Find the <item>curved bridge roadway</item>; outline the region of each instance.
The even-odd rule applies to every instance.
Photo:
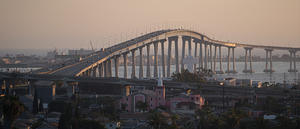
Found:
[[[162,57],[161,55],[163,77],[170,77],[170,65],[172,46],[175,46],[175,54],[176,72],[179,72],[179,63],[181,64],[181,69],[184,66],[183,59],[179,62],[178,39],[182,39],[182,57],[185,58],[185,53],[186,41],[188,44],[188,55],[193,56],[191,52],[191,42],[193,41],[195,45],[194,57],[199,59],[199,63],[194,65],[195,70],[198,64],[201,68],[211,69],[215,72],[220,74],[227,73],[236,73],[235,64],[234,49],[237,47],[241,47],[245,48],[245,68],[243,72],[248,73],[254,72],[252,68],[252,49],[255,48],[265,49],[266,53],[266,67],[265,72],[275,72],[272,68],[272,50],[288,50],[290,53],[290,67],[289,72],[297,72],[296,67],[296,52],[300,50],[300,48],[282,47],[274,46],[252,45],[214,40],[200,33],[183,29],[175,29],[173,30],[163,30],[152,32],[107,48],[102,51],[98,51],[90,55],[78,62],[50,71],[42,73],[45,74],[75,76],[91,76],[96,77],[96,71],[98,72],[97,76],[106,77],[112,77],[111,69],[112,65],[111,60],[114,60],[115,72],[115,77],[118,77],[119,57],[123,55],[124,62],[127,62],[127,57],[128,53],[132,53],[132,57],[135,57],[135,51],[139,49],[140,54],[142,54],[143,48],[147,47],[147,68],[146,77],[150,79],[150,57],[149,53],[150,45],[154,45],[154,77],[158,77],[158,46],[160,43],[162,50],[161,48]],[[227,62],[227,71],[224,72],[222,67],[217,71],[216,66],[217,56],[221,67],[222,63],[221,47],[228,47]],[[132,59],[132,78],[136,78],[135,71],[135,58]],[[139,78],[144,78],[143,71],[143,64],[142,61],[139,65],[140,67]],[[165,59],[164,52],[164,43],[168,40],[167,59]],[[127,78],[127,63],[124,63],[124,77]],[[210,49],[211,54],[208,54],[208,49]],[[140,56],[141,61],[144,56]],[[218,50],[220,54],[216,54]],[[230,65],[232,62],[232,70]],[[250,67],[248,69],[248,63]],[[167,63],[167,66],[164,64]]]

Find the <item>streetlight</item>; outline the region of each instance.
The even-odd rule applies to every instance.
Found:
[[[224,112],[224,83],[222,82],[220,82],[219,85],[222,86],[222,112]]]

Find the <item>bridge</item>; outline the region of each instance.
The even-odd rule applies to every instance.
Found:
[[[194,31],[183,29],[170,29],[166,30],[161,30],[149,33],[135,38],[104,49],[104,50],[93,53],[80,61],[55,69],[40,73],[43,74],[71,76],[78,76],[101,77],[112,77],[112,67],[115,67],[115,72],[114,77],[118,77],[119,70],[119,63],[120,57],[123,57],[124,67],[124,78],[127,78],[128,62],[128,54],[131,54],[132,70],[131,78],[151,78],[150,63],[150,46],[153,45],[154,51],[154,64],[153,77],[158,78],[158,61],[160,61],[162,66],[162,77],[171,77],[171,67],[172,49],[175,49],[175,65],[176,67],[175,72],[180,72],[180,65],[183,71],[185,63],[184,65],[183,59],[185,58],[186,42],[188,46],[188,56],[193,56],[198,59],[198,63],[194,65],[194,69],[199,68],[210,69],[217,74],[232,73],[237,73],[235,59],[235,48],[240,47],[245,49],[245,67],[243,71],[245,73],[253,73],[254,71],[252,67],[252,49],[264,49],[266,52],[266,63],[264,72],[274,72],[272,65],[272,52],[275,50],[287,50],[290,54],[290,67],[289,72],[297,72],[296,65],[296,52],[300,50],[300,48],[284,47],[274,46],[254,45],[221,41],[212,39],[205,35]],[[136,75],[136,65],[135,61],[136,51],[139,51],[139,55],[143,55],[144,48],[146,48],[146,75],[144,75],[143,70],[144,65],[143,62],[143,56],[140,56],[139,60],[139,76]],[[227,69],[225,72],[222,67],[222,47],[226,47],[228,51],[227,58]],[[181,56],[181,61],[179,58],[179,48],[178,41],[182,39]],[[161,57],[159,60],[158,56],[158,45],[160,45]],[[165,59],[165,46],[167,46],[167,59]],[[192,41],[194,44],[194,52],[192,55]],[[220,66],[218,70],[216,68],[217,62],[218,61]]]

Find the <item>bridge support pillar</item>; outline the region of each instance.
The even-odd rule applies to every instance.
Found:
[[[161,57],[162,55],[161,59],[162,71],[163,77],[166,77],[165,72],[165,61],[164,48],[164,42],[167,40],[162,40],[160,41],[161,45]]]
[[[243,72],[246,73],[253,73],[252,66],[252,48],[244,48],[245,50],[245,66]],[[250,60],[250,69],[248,69],[248,57]],[[248,56],[248,52],[249,50],[249,54]]]
[[[108,66],[107,64],[108,70],[108,77],[112,77],[112,62],[110,58],[108,61]]]
[[[151,76],[150,71],[150,45],[148,45],[146,46],[147,50],[147,66],[146,77],[149,78],[151,77],[150,74]]]
[[[210,48],[209,53],[209,60],[210,64],[210,68],[213,72],[213,65],[212,52],[213,54],[212,49],[212,43],[210,43],[209,48],[210,46],[209,50]]]
[[[253,73],[254,73],[252,65],[252,49],[253,48],[249,49],[249,53],[250,63],[250,72]]]
[[[192,50],[191,37],[189,37],[188,41],[187,39],[188,43],[188,51],[189,49],[188,54],[190,56],[192,56]]]
[[[174,40],[175,42],[175,54],[176,68],[176,73],[179,73],[179,57],[178,53],[179,55],[178,50],[178,37],[176,36]]]
[[[108,72],[107,65],[107,61],[104,61],[103,64],[104,73],[104,77],[108,77]]]
[[[172,47],[172,41],[176,42],[175,43],[175,58],[176,68],[175,72],[178,73],[179,71],[179,64],[178,49],[178,36],[174,36],[172,37],[168,37],[168,43],[169,41],[168,48],[168,55],[167,66],[168,64],[167,71],[167,76],[170,77],[170,73],[171,73],[170,69],[171,65],[171,55],[172,51],[171,53]]]
[[[197,49],[198,45],[197,43],[194,38],[195,49],[194,54],[195,60],[197,58],[197,54],[198,48]],[[195,63],[194,66],[194,71],[196,74],[197,68],[197,63]]]
[[[158,42],[154,42],[153,45],[154,43],[154,77],[157,78],[158,78],[158,56],[157,58],[158,54]]]
[[[119,55],[115,56],[114,61],[115,65],[114,63],[115,69],[115,77],[117,77],[118,79],[119,75],[118,77],[119,71],[118,72],[119,68],[119,56],[117,56]]]
[[[214,52],[214,54],[213,63],[214,61],[213,66],[213,71],[215,74],[216,70],[216,64],[217,50],[217,45],[213,46],[215,47]]]
[[[124,78],[127,79],[127,61],[128,57],[127,54],[129,53],[125,52],[127,53],[123,53],[123,58],[124,62],[123,60],[124,64],[123,63],[124,66]]]
[[[90,77],[92,76],[92,68],[91,68],[87,70],[87,76]]]
[[[98,73],[99,77],[103,77],[103,64],[101,63],[99,64],[98,65]]]
[[[264,72],[269,73],[275,72],[274,71],[272,68],[272,53],[273,49],[265,49],[266,53],[266,67],[264,71]],[[270,65],[268,65],[268,63],[269,61]],[[270,66],[269,68],[267,67]]]
[[[204,57],[204,69],[206,69],[207,71],[208,67],[208,58],[207,45],[208,45],[206,41],[205,40],[204,49],[204,54],[205,52]]]
[[[230,73],[230,47],[228,47],[227,61],[227,69],[226,73]]]
[[[182,51],[181,64],[181,69],[182,73],[184,70],[184,66],[185,52],[185,48],[186,44],[185,46],[186,40],[186,38],[184,37],[182,37]]]
[[[139,62],[139,78],[142,79],[143,77],[143,47],[140,47],[139,50],[140,54],[139,52],[140,57]]]
[[[290,55],[290,70],[289,68],[288,72],[298,72],[296,68],[296,50],[291,49],[290,51],[289,49]],[[293,67],[294,65],[294,69]]]
[[[96,77],[96,73],[97,67],[96,66],[92,68],[92,77]]]
[[[294,61],[293,59],[294,63],[294,71],[297,72],[296,63],[296,50],[294,53]]]
[[[237,73],[236,68],[235,54],[235,47],[232,47],[232,51],[233,63],[232,61],[233,65],[233,69],[232,73]]]
[[[220,71],[216,72],[219,74],[224,74],[222,63],[222,49],[220,45],[219,48],[219,59]]]
[[[135,50],[133,50],[131,51],[132,57],[132,68],[131,79],[132,79],[136,78],[135,71]]]
[[[170,77],[170,71],[171,61],[171,57],[172,43],[172,39],[171,41],[169,37],[168,39],[168,52],[167,65],[167,77]]]
[[[203,68],[203,55],[202,57],[203,52],[202,45],[204,41],[203,40],[203,36],[201,36],[201,39],[199,43],[199,68]]]

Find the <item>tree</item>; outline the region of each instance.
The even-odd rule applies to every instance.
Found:
[[[260,117],[256,119],[255,124],[257,129],[268,129],[269,125],[268,126],[269,121],[268,120],[264,120],[264,118],[262,117]]]
[[[197,82],[204,83],[205,81],[205,76],[207,76],[207,74],[201,71],[200,71],[193,73],[190,72],[186,69],[184,70],[180,73],[173,73],[172,76],[173,80],[177,81],[186,82]]]
[[[145,112],[148,108],[148,104],[146,102],[138,101],[136,104],[136,108],[140,111],[141,111]]]
[[[25,109],[23,104],[20,102],[18,97],[14,96],[6,96],[2,98],[1,99],[1,107],[4,117],[4,125],[5,129],[10,129],[13,127],[11,127],[14,122],[18,117]]]
[[[212,129],[217,128],[219,124],[219,120],[217,118],[212,112],[209,106],[208,105],[204,105],[202,109],[200,109],[195,112],[196,116],[195,116],[197,120],[197,128],[202,129]]]
[[[177,129],[180,127],[176,124],[178,123],[176,122],[179,118],[180,117],[176,114],[175,114],[171,116],[171,122],[172,122],[169,128],[172,129]]]
[[[233,108],[233,109],[229,111],[224,114],[223,113],[222,120],[225,121],[226,124],[225,125],[226,128],[239,128],[240,124],[240,120],[243,118],[247,117],[247,115],[243,112],[239,110],[237,110]]]
[[[157,129],[163,129],[167,124],[167,123],[164,117],[160,112],[154,111],[153,112],[152,111],[148,117],[148,123],[152,128]]]

